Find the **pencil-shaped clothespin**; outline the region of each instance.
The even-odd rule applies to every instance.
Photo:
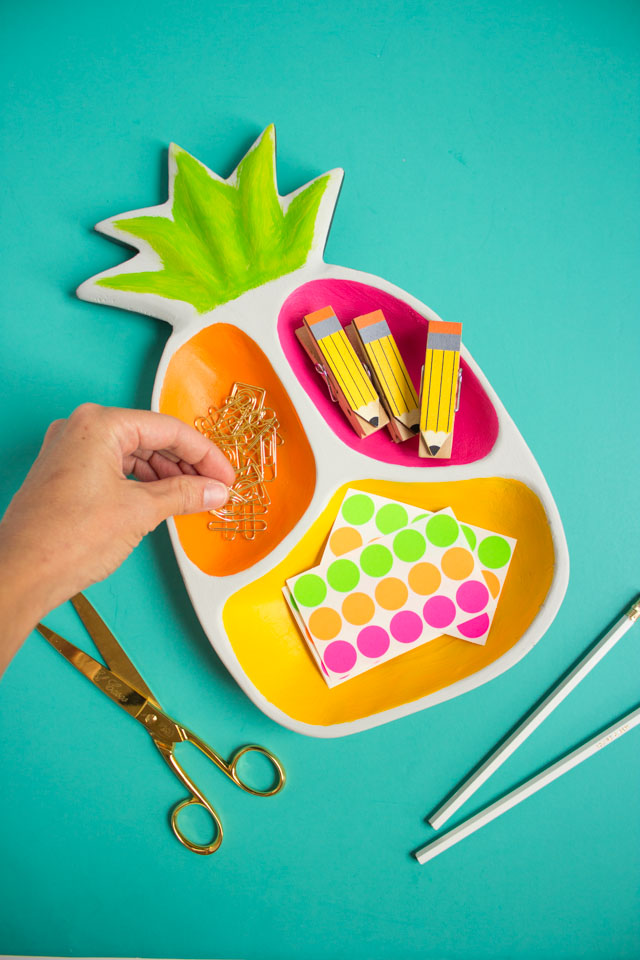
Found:
[[[424,457],[451,458],[455,413],[457,408],[460,374],[461,323],[430,320],[428,326],[425,360],[422,376],[420,399],[420,435],[419,456]]]
[[[419,430],[419,404],[416,392],[398,348],[382,310],[378,310],[355,318],[345,330],[358,354],[371,370],[372,378],[389,418],[388,428],[394,442],[401,442],[415,436]]]
[[[388,418],[377,393],[369,377],[332,308],[328,306],[304,317],[304,326],[296,331],[296,335],[318,369],[326,379],[330,390],[354,429],[361,438],[365,437],[387,425]]]

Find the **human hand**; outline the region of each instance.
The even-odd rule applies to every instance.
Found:
[[[119,566],[144,536],[172,514],[192,513],[223,506],[236,473],[227,459],[208,439],[176,418],[156,413],[85,404],[77,408],[68,419],[55,421],[48,429],[40,453],[0,522],[0,619],[6,643],[0,644],[0,672],[14,650],[6,657],[6,647],[17,646],[47,612],[93,583],[105,578]],[[126,478],[131,474],[143,483]]]

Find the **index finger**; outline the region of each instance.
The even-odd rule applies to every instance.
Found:
[[[118,443],[122,456],[128,456],[140,448],[145,449],[168,451],[178,459],[190,464],[200,475],[220,480],[228,485],[233,484],[236,471],[221,451],[209,440],[192,427],[175,417],[168,415],[149,411],[120,408],[107,408],[106,413],[109,420],[112,435]]]

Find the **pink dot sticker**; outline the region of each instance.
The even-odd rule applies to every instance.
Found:
[[[489,593],[486,586],[479,581],[471,580],[464,583],[459,587],[456,593],[456,600],[458,605],[464,612],[475,613],[484,609],[489,599]]]
[[[327,668],[334,673],[342,674],[351,670],[355,664],[357,659],[357,652],[353,645],[346,641],[338,640],[330,643],[325,649],[323,659]]]
[[[489,616],[485,613],[472,619],[457,625],[458,631],[464,636],[470,639],[476,639],[484,635],[488,631],[490,624]]]
[[[428,625],[435,628],[443,628],[451,624],[455,617],[456,613],[456,609],[452,600],[444,596],[434,596],[427,601],[424,606],[423,611],[424,618]]]
[[[411,611],[402,611],[393,616],[391,621],[390,628],[392,634],[396,640],[402,643],[413,643],[419,638],[423,630],[423,624],[419,615]]]
[[[387,652],[390,642],[389,636],[386,630],[378,626],[372,625],[364,628],[359,632],[357,639],[357,646],[360,653],[369,658],[375,659],[381,657]]]

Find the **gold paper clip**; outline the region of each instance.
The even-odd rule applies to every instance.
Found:
[[[194,424],[197,429],[218,446],[236,469],[236,480],[231,488],[228,502],[220,509],[208,511],[215,519],[207,523],[208,530],[221,533],[223,540],[234,541],[239,534],[244,540],[254,540],[256,533],[268,530],[266,517],[271,501],[265,485],[277,478],[277,448],[284,442],[275,410],[265,405],[266,392],[264,388],[241,382],[234,382],[230,393],[219,408],[210,407],[206,416],[196,418]]]

